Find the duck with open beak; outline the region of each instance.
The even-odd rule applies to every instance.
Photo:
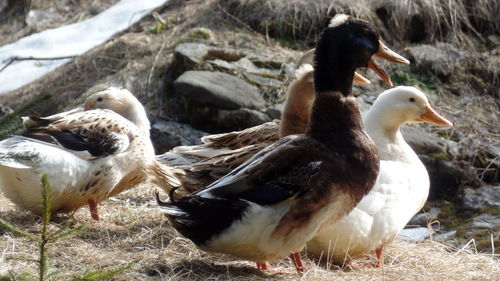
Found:
[[[405,58],[401,56],[387,47],[379,39],[379,50],[373,55],[375,56],[395,63],[402,64],[409,64],[410,62]],[[374,62],[372,58],[368,63],[368,67],[376,73],[380,77],[390,86],[394,86],[388,74]]]

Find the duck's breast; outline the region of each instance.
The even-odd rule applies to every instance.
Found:
[[[429,186],[428,176],[426,170],[420,162],[411,164],[398,161],[392,161],[382,160],[380,164],[380,171],[375,184],[373,188],[348,215],[337,222],[326,227],[308,244],[308,250],[316,254],[329,253],[338,262],[342,262],[345,258],[347,252],[350,257],[355,258],[373,251],[382,245],[392,241],[399,231],[405,226],[408,221],[423,205],[427,197]]]

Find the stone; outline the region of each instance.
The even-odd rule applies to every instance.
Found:
[[[255,84],[266,87],[278,88],[278,87],[282,86],[283,82],[277,79],[273,78],[266,77],[259,75],[251,73],[243,73],[244,77],[249,81]]]
[[[280,119],[284,108],[284,103],[278,103],[280,104],[276,104],[272,105],[266,109],[266,114],[273,119]]]
[[[417,154],[423,154],[428,155],[433,154],[446,153],[446,142],[442,139],[417,127],[411,126],[403,126],[401,129],[403,136],[406,141],[412,148]]]
[[[475,227],[484,228],[490,228],[492,229],[496,227],[500,226],[500,216],[495,215],[487,213],[484,213],[474,218],[470,224],[471,225]]]
[[[219,127],[227,127],[228,131],[233,129],[240,130],[250,127],[259,125],[263,123],[271,121],[271,118],[266,114],[259,111],[244,108],[237,110],[219,110],[218,115],[218,122],[220,122]]]
[[[436,219],[441,211],[440,208],[432,207],[429,211],[416,214],[408,223],[410,225],[414,225],[427,226],[428,223]]]
[[[435,235],[433,237],[433,241],[436,241],[442,243],[455,237],[457,232],[456,230],[452,230],[454,231],[449,231],[441,234]]]
[[[48,23],[62,20],[62,16],[60,14],[50,11],[33,9],[28,12],[25,19],[26,24],[31,27],[35,27]]]
[[[423,242],[426,238],[430,237],[430,232],[428,228],[426,227],[419,227],[415,228],[409,228],[401,230],[397,237],[398,240],[410,242]]]
[[[10,107],[0,104],[0,117],[2,117],[13,112],[13,111]]]
[[[479,210],[483,207],[493,207],[500,208],[500,185],[494,186],[490,185],[486,185],[475,189],[468,187],[464,188],[464,194],[462,198],[462,203],[463,207],[468,209],[475,210]]]
[[[204,63],[204,57],[207,55],[209,48],[207,45],[199,43],[184,43],[177,45],[174,51],[174,58],[171,67],[173,79],[175,79],[187,70],[203,69]]]
[[[251,85],[235,76],[220,72],[198,71],[187,71],[180,76],[174,83],[175,92],[180,97],[188,104],[192,105],[217,108],[217,109],[234,110],[242,108],[257,109],[261,109],[265,106],[265,102],[256,86]]]
[[[459,68],[466,58],[466,54],[465,54],[451,45],[446,43],[437,43],[434,45],[419,45],[405,48],[408,54],[409,59],[412,62],[410,66],[416,70],[423,70],[425,71],[432,70],[435,74],[443,76],[448,76],[455,72],[455,70]]]
[[[155,150],[156,154],[162,153],[171,149],[174,147],[182,145],[190,145],[201,144],[200,137],[207,135],[207,133],[195,129],[189,125],[173,121],[169,121],[159,120],[154,123],[151,128],[151,137]]]
[[[469,181],[469,179],[474,177],[473,171],[465,167],[461,167],[457,162],[449,161],[426,155],[419,155],[429,174],[431,185],[430,187],[428,200],[446,199],[455,198],[459,193],[461,187],[464,183]]]
[[[0,13],[4,12],[8,6],[9,5],[9,1],[7,0],[0,0]]]

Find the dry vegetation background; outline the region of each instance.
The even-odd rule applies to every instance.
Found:
[[[58,97],[59,102],[47,108],[40,107],[37,113],[48,114],[77,104],[79,95],[103,84],[118,81],[141,98],[152,113],[156,113],[165,101],[167,75],[162,71],[170,62],[174,46],[181,42],[194,41],[224,47],[229,46],[253,51],[276,59],[294,61],[302,51],[312,46],[318,33],[328,22],[328,15],[343,12],[374,22],[381,30],[382,36],[389,46],[398,51],[416,44],[445,43],[462,51],[466,56],[458,63],[451,58],[445,58],[445,63],[453,66],[449,75],[435,74],[432,78],[417,75],[396,77],[403,81],[416,81],[434,93],[433,100],[439,110],[458,125],[458,129],[446,133],[448,138],[473,140],[485,145],[498,145],[500,132],[498,127],[500,50],[497,43],[500,27],[500,4],[498,0],[402,1],[374,0],[349,1],[263,0],[194,0],[190,1],[173,0],[156,12],[168,22],[162,30],[153,31],[158,21],[149,17],[118,35],[113,40],[85,54],[66,66],[34,83],[0,98],[0,103],[16,107],[40,93],[49,91]],[[270,275],[255,269],[253,263],[238,260],[227,256],[204,253],[169,227],[153,199],[154,186],[141,186],[100,204],[101,223],[91,221],[87,209],[83,208],[73,215],[54,218],[50,225],[52,232],[69,222],[74,226],[84,224],[84,230],[71,237],[56,241],[48,246],[50,265],[60,280],[68,280],[90,270],[130,267],[112,280],[389,280],[500,280],[500,261],[494,251],[479,253],[472,242],[463,249],[432,242],[418,243],[396,242],[387,249],[385,266],[381,269],[364,267],[361,263],[374,261],[374,257],[368,257],[353,267],[339,268],[311,257],[304,258],[309,271],[301,278],[294,273],[292,263],[286,260],[272,262],[272,266],[289,270],[290,274]],[[21,0],[12,12],[12,20],[0,28],[0,41],[2,45],[43,29],[88,18],[116,2],[111,0],[80,1],[76,0],[49,1]],[[38,258],[36,244],[0,228],[0,276],[16,276],[20,280],[24,273],[37,273],[36,265],[26,260]],[[0,194],[0,218],[37,235],[41,230],[40,216],[17,210],[12,203]],[[27,2],[32,8],[61,10],[65,16],[60,22],[26,28],[18,17],[22,17]],[[485,175],[490,182],[498,182],[498,169]],[[383,87],[375,82],[372,88],[360,89],[378,93]],[[286,84],[271,99],[282,100]],[[490,237],[493,250],[498,243],[498,232]],[[397,66],[383,65],[389,71],[396,73]],[[164,113],[172,119],[175,107]]]

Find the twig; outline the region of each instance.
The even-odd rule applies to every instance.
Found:
[[[17,61],[32,60],[58,60],[63,59],[74,58],[78,56],[76,55],[73,55],[69,56],[51,57],[32,57],[34,56],[27,57],[23,57],[15,56],[8,59],[9,60]]]
[[[37,60],[57,60],[73,58],[77,57],[77,55],[73,55],[69,56],[51,57],[34,57],[32,56],[28,57],[24,57],[14,56],[3,61],[4,62],[8,62],[0,69],[0,73],[1,72],[9,66],[15,61]]]

